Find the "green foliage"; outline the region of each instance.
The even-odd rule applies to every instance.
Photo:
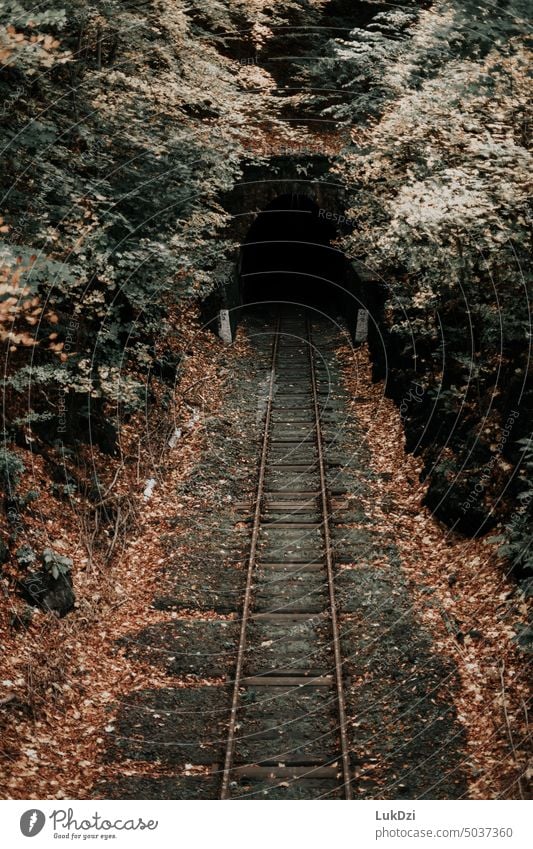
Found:
[[[424,10],[413,8],[380,12],[366,29],[354,29],[346,39],[330,41],[327,58],[316,67],[314,84],[333,86],[338,77],[340,91],[324,105],[328,113],[357,124],[352,131],[353,144],[345,150],[336,169],[349,191],[354,232],[343,241],[347,252],[371,268],[390,285],[379,327],[387,350],[387,363],[377,345],[375,355],[383,358],[381,375],[387,377],[390,392],[401,400],[416,380],[428,388],[421,403],[410,405],[405,420],[410,445],[423,452],[428,470],[443,445],[453,454],[458,467],[471,466],[483,474],[484,457],[494,455],[502,427],[512,410],[520,412],[511,439],[527,434],[526,408],[533,402],[533,387],[527,375],[531,328],[529,301],[533,282],[528,257],[530,246],[529,188],[532,163],[527,129],[532,121],[529,74],[531,55],[524,35],[527,6],[523,0],[513,0],[504,7],[441,1]],[[505,461],[496,458],[486,494],[505,513],[508,495],[518,494],[515,483],[500,497],[504,484]],[[512,450],[505,448],[507,458],[517,462]]]
[[[43,422],[48,422],[54,419],[52,413],[48,412],[39,413],[35,411],[31,411],[23,416],[13,419],[12,424],[15,428],[17,428]]]
[[[367,122],[378,116],[394,92],[392,81],[387,80],[387,72],[393,62],[404,54],[404,42],[418,16],[417,9],[402,8],[377,13],[366,28],[353,28],[345,39],[334,39],[329,42],[323,54],[308,72],[309,81],[320,91],[309,98],[310,103],[323,108],[325,114],[332,115],[339,120],[353,122]]]
[[[55,579],[69,575],[72,569],[73,561],[68,557],[60,555],[49,548],[46,548],[41,555],[41,559],[44,571],[49,573]]]
[[[19,565],[24,568],[28,568],[32,566],[36,561],[36,555],[32,547],[26,544],[16,549],[15,556]]]
[[[3,195],[4,241],[0,248],[0,266],[18,275],[28,297],[38,297],[40,314],[29,318],[33,339],[27,340],[28,319],[20,313],[11,340],[14,345],[34,343],[31,366],[17,355],[8,369],[9,404],[16,406],[30,389],[32,406],[26,415],[37,425],[49,414],[57,421],[66,396],[70,412],[93,399],[129,411],[140,407],[154,347],[169,303],[203,295],[211,289],[216,268],[234,246],[217,236],[229,220],[219,203],[219,195],[232,187],[238,175],[247,115],[255,111],[259,95],[242,98],[234,67],[210,40],[197,40],[197,21],[231,31],[237,24],[261,19],[248,4],[193,4],[164,0],[158,7],[71,0],[37,15],[17,3],[2,3],[2,12],[15,34],[2,45],[8,61],[0,75],[0,93],[4,101],[0,146],[3,164],[0,185]],[[205,121],[206,103],[211,117]]]
[[[20,481],[20,477],[25,470],[25,465],[18,455],[5,447],[0,447],[0,480],[5,491],[11,495],[16,489]]]
[[[54,495],[60,498],[69,498],[75,495],[77,491],[77,486],[71,483],[63,484],[52,483],[51,491]]]
[[[43,11],[36,11],[34,4],[27,5],[17,2],[17,0],[0,0],[0,20],[7,21],[17,27],[27,27],[31,21],[34,27],[43,27],[53,25],[60,30],[66,24],[66,12],[62,3],[57,3],[56,9],[47,9]]]

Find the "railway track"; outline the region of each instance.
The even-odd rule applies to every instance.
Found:
[[[320,338],[315,338],[311,318],[303,313],[287,312],[279,316],[274,330],[260,456],[257,489],[250,517],[251,531],[247,570],[221,787],[221,799],[240,797],[247,782],[298,783],[297,796],[305,799],[311,786],[333,787],[336,798],[352,798],[343,668],[335,588],[335,564],[331,528],[332,520],[328,487],[324,426],[331,411],[327,367],[319,358]]]
[[[286,308],[276,323],[265,307],[243,317],[242,328],[248,351],[234,360],[233,388],[228,394],[225,418],[217,423],[202,462],[182,495],[193,498],[198,512],[175,516],[180,533],[168,539],[173,558],[165,563],[161,591],[153,606],[171,615],[132,634],[121,645],[127,656],[171,676],[168,684],[135,688],[120,701],[107,750],[118,777],[102,789],[103,798],[226,799],[332,799],[351,798],[421,798],[462,798],[465,793],[463,734],[452,699],[442,693],[453,672],[433,650],[430,637],[413,616],[413,601],[397,549],[387,529],[367,515],[366,503],[383,498],[378,475],[372,468],[364,434],[350,411],[354,396],[343,387],[338,327],[318,315]],[[139,763],[137,777],[130,775],[130,764]],[[155,763],[159,775],[141,765]]]

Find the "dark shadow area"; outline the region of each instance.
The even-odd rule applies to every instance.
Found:
[[[331,214],[319,208],[315,202],[302,194],[285,194],[277,197],[259,214],[251,226],[241,254],[241,279],[243,303],[247,304],[259,301],[289,301],[308,305],[328,313],[337,313],[343,310],[342,290],[346,275],[346,261],[343,253],[331,244],[337,235]]]

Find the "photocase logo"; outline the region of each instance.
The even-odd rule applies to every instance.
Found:
[[[31,809],[22,814],[20,821],[20,828],[23,835],[27,837],[33,837],[40,833],[45,824],[46,819],[45,815],[41,810],[35,809]]]

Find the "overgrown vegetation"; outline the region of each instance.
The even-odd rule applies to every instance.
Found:
[[[0,316],[3,339],[9,343],[8,382],[9,406],[28,416],[26,423],[39,429],[41,437],[57,434],[64,441],[82,435],[81,416],[88,432],[90,415],[98,441],[98,419],[127,413],[143,404],[144,382],[165,331],[166,304],[209,290],[213,270],[229,246],[217,235],[228,218],[217,202],[221,191],[230,187],[237,177],[246,122],[258,106],[258,96],[251,92],[242,98],[233,62],[223,55],[224,33],[246,26],[251,43],[259,35],[266,4],[218,4],[163,2],[139,6],[114,2],[89,3],[74,0],[38,14],[18,3],[1,2],[2,16],[9,22],[3,36],[0,92],[5,104],[0,142],[3,156],[1,261],[5,310]],[[29,366],[27,349],[34,347]]]
[[[45,457],[54,495],[80,510],[80,497],[89,501],[90,519],[81,521],[90,542],[94,537],[93,525],[103,531],[108,520],[116,531],[117,511],[108,501],[101,509],[102,471],[113,480],[114,468],[97,457],[99,451],[111,456],[123,451],[119,433],[134,414],[170,415],[168,387],[173,385],[182,354],[173,319],[177,306],[210,292],[218,268],[234,245],[221,235],[229,217],[220,204],[220,197],[239,177],[243,146],[269,96],[268,88],[246,79],[246,70],[232,59],[229,46],[235,35],[252,53],[263,40],[265,23],[283,23],[294,2],[191,3],[162,0],[142,5],[109,1],[57,0],[41,13],[28,4],[0,0],[0,98],[2,105],[0,147],[3,167],[0,179],[0,336],[5,351],[2,474],[13,491],[20,478],[25,450]],[[15,539],[21,504],[16,503],[7,532]]]
[[[306,156],[317,152],[332,162],[346,137],[353,141],[337,159],[335,180],[344,186],[352,208],[343,218],[357,224],[342,246],[380,279],[365,292],[379,323],[371,342],[375,378],[384,378],[401,411],[391,436],[378,385],[370,408],[362,399],[359,412],[375,428],[377,521],[393,523],[421,617],[428,616],[437,644],[465,666],[460,716],[487,719],[478,741],[481,787],[497,787],[502,739],[496,728],[502,710],[512,752],[512,773],[518,775],[525,689],[514,643],[531,648],[526,605],[503,575],[492,545],[453,538],[419,507],[418,464],[401,449],[401,417],[409,449],[422,455],[429,484],[428,503],[449,526],[477,534],[502,521],[501,550],[527,589],[531,587],[533,483],[530,413],[532,404],[526,190],[529,181],[526,0],[489,4],[407,0],[402,6],[349,0],[50,0],[44,12],[16,0],[0,0],[0,156],[0,334],[4,355],[0,480],[4,493],[0,532],[1,591],[0,632],[9,664],[0,691],[5,759],[14,769],[5,792],[72,798],[116,766],[99,762],[103,747],[94,729],[109,728],[110,702],[144,686],[167,687],[169,677],[133,665],[116,644],[164,615],[151,606],[168,559],[167,540],[194,532],[199,512],[224,496],[203,490],[197,469],[213,420],[225,417],[224,396],[240,342],[228,354],[214,337],[200,333],[196,300],[219,296],[235,266],[237,247],[224,199],[250,163],[276,179],[297,150],[296,174],[309,179]],[[391,440],[402,471],[391,478]],[[502,665],[496,686],[493,677],[496,656]],[[420,557],[430,566],[421,582]]]
[[[526,458],[525,440],[531,435],[531,278],[528,256],[531,218],[527,207],[532,163],[528,148],[531,117],[528,68],[531,60],[525,1],[514,0],[503,7],[439,1],[426,10],[404,8],[381,11],[366,29],[354,29],[345,40],[333,40],[312,74],[313,83],[338,90],[319,96],[326,113],[354,123],[353,142],[337,167],[351,195],[354,232],[344,241],[347,252],[365,262],[384,284],[372,293],[381,331],[372,342],[376,376],[387,378],[388,391],[401,404],[409,449],[423,454],[429,479],[428,504],[448,523],[469,533],[487,530],[496,520],[507,517],[514,561],[521,576],[532,576],[526,541],[531,536],[532,504],[525,495],[531,487],[531,467]],[[517,523],[508,519],[518,495],[524,508]]]
[[[275,115],[271,78],[247,59],[268,57],[283,38],[283,25],[303,18],[297,2],[159,2],[140,7],[116,2],[58,2],[39,15],[21,3],[2,0],[0,8],[7,25],[2,35],[0,89],[3,96],[1,262],[0,334],[6,346],[4,435],[8,456],[13,440],[36,451],[41,443],[96,442],[107,453],[115,452],[119,423],[151,401],[153,378],[172,379],[179,356],[167,349],[169,307],[187,298],[206,296],[234,245],[226,238],[228,218],[219,197],[239,179],[242,157],[267,105]],[[365,262],[385,282],[377,297],[382,338],[373,342],[376,377],[387,376],[388,389],[401,405],[410,450],[424,453],[429,481],[428,504],[447,522],[470,533],[490,528],[529,487],[530,467],[523,459],[531,406],[527,191],[531,166],[527,135],[531,120],[528,87],[527,3],[514,0],[501,9],[449,2],[391,8],[375,3],[358,4],[359,27],[340,29],[345,37],[329,39],[318,60],[300,62],[299,75],[313,91],[297,101],[352,128],[352,144],[339,159],[338,170],[352,199],[355,228],[344,244],[348,253]],[[530,531],[531,498],[510,528],[512,545]],[[351,7],[339,0],[329,5],[333,24],[349,23]],[[308,8],[312,23],[329,4],[317,0]],[[531,572],[528,557],[513,557],[522,575]],[[319,42],[313,31],[312,53],[318,55]]]

